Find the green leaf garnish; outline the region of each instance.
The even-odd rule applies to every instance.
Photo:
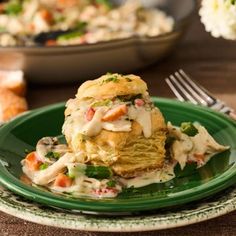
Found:
[[[112,9],[112,5],[110,1],[111,0],[95,0],[97,4],[101,4],[104,5],[110,9],[111,7]]]
[[[114,180],[110,180],[107,182],[107,186],[110,187],[115,187],[116,185],[116,181]]]
[[[45,155],[45,157],[51,159],[49,158],[58,159],[60,158],[60,154],[58,152],[54,152],[50,151]]]
[[[21,1],[15,0],[10,1],[7,5],[6,4],[4,11],[5,9],[5,12],[9,15],[15,15],[19,14],[22,10],[22,6],[20,2]]]
[[[84,34],[80,31],[75,31],[67,33],[66,33],[62,35],[61,35],[56,39],[60,41],[61,40],[67,40],[79,37],[80,37]]]
[[[48,163],[44,163],[40,165],[39,168],[40,170],[44,170],[48,168]]]
[[[86,167],[85,174],[86,176],[90,178],[103,179],[111,178],[113,174],[111,169],[107,167],[103,166],[95,166],[89,165]]]
[[[67,167],[68,171],[67,173],[68,177],[72,178],[72,179],[85,174],[86,165],[84,164],[79,164],[71,167]]]
[[[110,99],[106,99],[106,100],[96,102],[91,105],[91,107],[106,106],[107,106],[111,105],[112,101]]]
[[[79,31],[84,32],[86,28],[86,26],[89,24],[87,22],[81,21],[80,22],[79,21],[75,27],[76,30]]]
[[[102,83],[102,84],[111,82],[118,83],[119,82],[119,78],[118,80],[117,76],[112,76],[108,78],[103,80]]]
[[[66,33],[63,34],[58,37],[57,40],[62,40],[62,41],[80,37],[85,34],[86,30],[87,22],[78,22],[76,26],[74,27],[74,31]]]
[[[181,132],[184,133],[189,136],[196,136],[194,135],[198,134],[198,130],[197,129],[193,124],[194,123],[188,122],[182,122],[180,128]]]

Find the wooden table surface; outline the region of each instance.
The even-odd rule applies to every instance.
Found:
[[[137,72],[148,84],[151,95],[166,97],[174,97],[168,88],[163,79],[176,70],[182,68],[191,74],[197,80],[214,94],[225,101],[230,105],[236,109],[236,42],[232,42],[219,39],[213,39],[205,32],[203,27],[199,22],[198,16],[196,15],[192,26],[188,32],[184,40],[177,48],[173,54],[160,63],[146,69]],[[118,233],[114,235],[147,235],[151,236],[158,235],[162,236],[177,235],[210,235],[219,236],[217,235],[231,236],[236,235],[236,211],[227,215],[223,216],[204,222],[184,227],[154,232],[130,233],[123,234]],[[40,225],[24,221],[4,213],[0,213],[0,235],[4,236],[8,235],[15,236],[31,235],[34,236],[47,235],[52,236],[73,235],[88,235],[92,236],[99,235],[105,235],[110,236],[114,233],[95,233],[67,230]],[[80,83],[79,81],[77,84],[56,86],[45,86],[29,85],[28,94],[28,101],[31,109],[56,102],[63,101],[74,95],[76,90]]]

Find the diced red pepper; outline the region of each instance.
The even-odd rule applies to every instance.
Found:
[[[42,9],[40,12],[41,17],[48,23],[51,24],[53,21],[53,17],[51,12],[46,9]]]
[[[72,184],[72,179],[66,175],[62,173],[58,174],[58,175],[55,180],[54,185],[60,187],[70,187]]]
[[[46,46],[53,46],[57,45],[57,41],[52,39],[46,41]]]
[[[95,111],[91,106],[87,111],[85,116],[87,121],[91,121],[92,120],[95,113]]]
[[[135,99],[134,103],[135,101],[135,105],[139,106],[140,107],[144,105],[145,103],[143,99]]]
[[[105,115],[103,116],[102,121],[112,121],[116,120],[127,113],[128,111],[127,105],[123,104],[117,107],[107,111]]]
[[[30,153],[26,156],[25,161],[26,165],[30,170],[35,171],[39,170],[39,168],[42,163],[40,160],[38,160],[36,152],[32,152]]]

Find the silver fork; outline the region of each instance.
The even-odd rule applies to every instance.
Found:
[[[165,79],[167,84],[171,89],[177,98],[181,101],[188,101],[194,104],[198,104],[209,107],[213,109],[228,115],[233,119],[236,120],[236,114],[233,108],[232,108],[228,106],[222,101],[213,96],[209,91],[204,88],[195,81],[190,78],[181,68],[180,70],[176,72],[172,75]]]

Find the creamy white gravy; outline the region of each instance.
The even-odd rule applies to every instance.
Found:
[[[131,132],[131,121],[129,120],[134,120],[138,122],[142,128],[144,136],[147,138],[151,137],[152,132],[151,115],[151,111],[147,111],[145,107],[141,107],[129,106],[127,115],[120,118],[120,119],[110,122],[102,122],[102,118],[105,113],[109,108],[107,107],[101,107],[97,108],[92,120],[87,122],[85,118],[85,114],[88,106],[81,106],[80,110],[72,112],[71,116],[67,118],[63,126],[63,133],[68,134],[73,138],[71,139],[76,138],[78,134],[83,134],[89,136],[89,137],[98,135],[101,131],[103,129],[115,132]]]
[[[174,178],[175,177],[174,168],[176,163],[167,163],[169,164],[165,164],[161,169],[146,173],[138,177],[127,179],[123,178],[119,178],[120,181],[128,188],[133,187],[137,188],[149,185],[155,183],[161,183],[166,182]]]

